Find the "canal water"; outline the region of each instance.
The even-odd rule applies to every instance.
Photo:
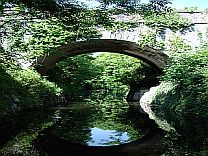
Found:
[[[208,141],[206,125],[208,121],[200,118],[197,120],[187,120],[192,118],[190,117],[173,118],[170,113],[170,122],[177,132],[167,132],[158,127],[154,120],[149,119],[148,115],[142,112],[138,109],[138,105],[132,104],[121,100],[113,99],[104,101],[73,103],[64,107],[57,106],[50,109],[38,110],[29,110],[19,115],[15,119],[1,125],[0,134],[0,155],[5,156],[23,156],[21,155],[30,156],[48,156],[52,155],[63,156],[132,156],[154,155],[156,156],[163,155],[208,155],[207,146]]]

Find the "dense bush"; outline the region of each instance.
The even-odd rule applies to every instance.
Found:
[[[160,104],[161,107],[169,109],[178,113],[189,113],[196,114],[204,116],[208,116],[208,59],[208,50],[202,50],[197,52],[178,55],[178,57],[173,57],[170,64],[164,71],[165,75],[161,78],[165,82],[171,82],[172,87],[165,87],[164,84],[160,87],[160,90],[157,95],[154,101],[153,105]],[[165,92],[165,97],[164,95]]]
[[[96,98],[104,96],[107,94],[111,94],[113,96],[118,96],[123,99],[126,95],[130,88],[134,87],[136,91],[140,86],[137,85],[145,79],[149,79],[154,78],[153,70],[148,65],[136,58],[135,58],[121,54],[113,53],[102,53],[95,56],[89,54],[85,54],[73,57],[70,57],[60,62],[52,69],[48,73],[48,79],[56,84],[63,89],[66,96],[70,96],[71,99],[67,100],[79,100],[86,95],[90,95],[87,93],[93,92]]]
[[[20,105],[21,109],[28,108],[26,107],[37,105],[41,105],[51,102],[52,98],[49,97],[54,97],[60,93],[61,89],[56,86],[56,85],[41,77],[35,70],[31,69],[24,70],[13,65],[12,64],[8,65],[8,63],[4,62],[1,59],[0,70],[0,79],[1,81],[0,86],[1,90],[0,99],[1,100],[0,107],[1,113],[0,118],[12,111],[10,109],[14,97],[18,99],[20,101]],[[6,66],[7,68],[4,67]]]
[[[84,55],[73,56],[75,57],[70,57],[56,64],[56,65],[53,69],[49,70],[47,74],[48,76],[48,80],[52,81],[50,82],[55,82],[58,86],[62,88],[64,93],[68,98],[67,100],[71,101],[72,100],[74,101],[81,100],[84,95],[89,93],[90,89],[92,89],[91,85],[87,82],[91,80],[99,74],[99,68],[97,68],[96,64],[93,64],[93,60],[96,59],[90,54],[82,54]]]
[[[160,1],[154,0],[146,4],[144,4],[140,6],[139,13],[143,16],[144,20],[146,26],[156,29],[159,32],[161,32],[167,29],[168,28],[172,30],[173,31],[183,31],[190,28],[193,24],[188,18],[184,17],[179,15],[176,10],[174,10],[167,5],[171,4],[171,1],[164,1],[158,0]]]
[[[28,103],[34,102],[33,103],[34,105],[35,101],[37,104],[37,102],[42,104],[43,101],[47,101],[49,102],[53,100],[48,98],[51,96],[54,96],[59,94],[61,91],[61,89],[59,88],[53,83],[41,77],[41,75],[34,70],[32,69],[28,69],[26,70],[22,70],[14,71],[12,74],[12,75],[17,82],[24,88],[26,89],[26,90],[32,97],[33,98],[28,101],[24,101]]]
[[[93,62],[97,67],[97,68],[101,69],[99,74],[96,78],[95,76],[91,81],[87,81],[92,85],[94,89],[100,89],[104,90],[113,95],[118,97],[125,98],[130,89],[134,88],[136,92],[140,87],[142,87],[138,85],[144,80],[148,78],[150,79],[152,78],[150,77],[155,74],[151,71],[151,67],[138,59],[128,56],[120,54],[112,53],[102,53],[101,55],[97,56],[95,60]],[[147,74],[151,72],[151,76]]]

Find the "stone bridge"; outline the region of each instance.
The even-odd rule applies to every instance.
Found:
[[[87,41],[80,41],[73,43],[57,48],[57,52],[44,57],[40,59],[36,62],[38,66],[38,70],[41,74],[45,74],[49,70],[58,62],[68,57],[86,53],[99,52],[114,52],[129,55],[138,58],[157,69],[161,70],[167,64],[167,60],[168,56],[163,52],[148,47],[142,48],[137,44],[139,38],[139,34],[149,31],[149,28],[144,25],[144,21],[138,16],[138,22],[140,22],[140,26],[129,31],[122,31],[110,32],[104,29],[99,29],[103,36],[99,39],[95,39]],[[191,13],[181,12],[180,14],[190,19],[194,23],[194,27],[190,30],[185,32],[173,32],[167,29],[163,37],[163,41],[168,42],[168,40],[176,35],[182,38],[190,45],[194,48],[200,44],[200,39],[198,35],[200,32],[202,35],[202,39],[206,40],[206,33],[203,32],[208,32],[208,14],[206,13],[204,14],[199,12]],[[116,17],[116,20],[121,21],[131,20],[129,16],[122,15]],[[155,35],[155,41],[160,40],[162,36]]]
[[[52,53],[48,56],[39,60],[38,65],[38,69],[37,67],[38,72],[44,75],[49,70],[57,63],[64,59],[68,57],[86,53],[99,52],[112,52],[124,54],[138,58],[143,61],[160,71],[160,70],[166,66],[168,57],[167,55],[157,50],[147,47],[142,48],[137,44],[134,42],[122,40],[112,39],[95,39],[93,40],[76,42],[57,48],[56,52]]]

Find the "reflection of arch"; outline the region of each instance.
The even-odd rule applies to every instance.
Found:
[[[164,131],[160,129],[153,129],[153,130],[143,137],[137,140],[132,142],[119,145],[109,146],[90,146],[82,145],[77,143],[73,143],[68,140],[62,139],[64,138],[59,138],[52,135],[49,135],[41,136],[38,140],[37,146],[41,145],[45,145],[41,148],[49,155],[53,155],[55,153],[56,153],[60,155],[64,155],[77,156],[77,155],[84,156],[89,156],[93,155],[100,156],[108,155],[106,156],[132,155],[162,155],[161,148],[162,150],[162,148],[159,143],[164,137]]]
[[[129,55],[140,59],[150,65],[160,70],[164,68],[167,63],[167,58],[169,57],[165,54],[161,52],[147,47],[143,48],[142,48],[137,44],[134,42],[126,41],[122,40],[108,39],[94,39],[96,40],[83,41],[67,44],[69,45],[62,46],[57,49],[57,52],[50,55],[46,57],[38,62],[40,65],[37,69],[39,73],[44,74],[49,70],[58,62],[68,57],[86,53],[97,52],[114,52]]]

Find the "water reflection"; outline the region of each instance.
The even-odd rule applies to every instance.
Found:
[[[162,134],[153,120],[149,120],[148,115],[141,113],[129,104],[125,102],[117,100],[112,101],[94,102],[74,103],[67,107],[58,107],[53,109],[54,113],[51,118],[56,120],[53,126],[44,130],[38,137],[35,146],[38,151],[47,155],[76,155],[90,156],[94,155],[98,156],[103,155],[107,156],[114,155],[125,156],[134,154],[145,155],[153,154],[159,156],[161,153],[158,143]]]
[[[50,110],[25,112],[27,113],[21,115],[16,120],[7,125],[1,126],[0,133],[0,141],[1,145],[0,154],[4,156],[12,154],[30,156],[51,156],[55,155],[68,156],[94,156],[115,156],[150,155],[161,156],[162,154],[167,156],[194,155],[204,156],[208,154],[207,148],[208,146],[208,120],[203,118],[189,115],[183,116],[177,116],[166,111],[162,110],[154,110],[159,116],[162,119],[166,118],[169,123],[176,129],[176,133],[167,133],[158,128],[154,121],[149,119],[147,115],[142,113],[133,105],[120,101],[112,101],[92,102],[78,103],[74,103],[67,107],[58,107]]]
[[[153,109],[153,110],[161,120],[165,119],[170,125],[174,127],[175,131],[176,132],[168,133],[162,142],[163,146],[163,150],[166,155],[175,156],[181,155],[194,156],[203,156],[208,155],[208,124],[208,119],[204,117],[201,117],[195,114],[189,113],[181,113],[180,115],[173,112],[168,109],[161,109],[158,107]]]
[[[55,136],[69,141],[73,143],[78,143],[83,145],[96,146],[104,146],[117,145],[133,141],[143,137],[147,134],[152,130],[157,128],[156,124],[152,120],[148,119],[147,115],[140,113],[133,108],[130,107],[127,103],[119,101],[112,101],[106,102],[105,100],[105,104],[95,103],[74,103],[68,107],[55,108],[55,112],[52,118],[57,122],[53,127],[52,131],[48,130],[47,133]]]
[[[129,140],[130,139],[127,132],[123,132],[116,130],[106,130],[95,127],[91,129],[91,141],[90,139],[87,143],[87,145],[92,146],[105,146],[118,145],[123,143],[127,143]]]

